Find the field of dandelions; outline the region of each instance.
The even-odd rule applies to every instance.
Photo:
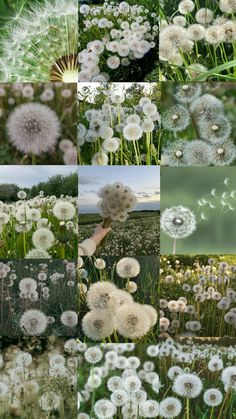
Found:
[[[161,254],[234,254],[236,241],[235,211],[236,207],[235,204],[236,194],[235,185],[236,180],[234,167],[162,167],[161,188],[162,192],[161,201],[161,218],[160,222],[161,236]]]
[[[77,196],[59,195],[64,182],[64,188],[68,184],[68,190],[74,176],[77,183],[77,174],[73,174],[65,178],[51,177],[51,184],[60,185],[57,196],[52,194],[48,195],[41,190],[35,194],[33,193],[36,186],[26,192],[25,190],[13,191],[13,197],[0,201],[0,259],[17,259],[21,258],[34,259],[63,258],[74,259],[77,257],[77,244],[78,236],[77,229],[78,225],[77,206]],[[10,185],[5,186],[10,190]],[[49,184],[44,185],[45,189]],[[31,193],[34,196],[30,197]]]
[[[158,3],[150,1],[130,0],[120,2],[118,1],[102,0],[96,5],[82,4],[79,8],[79,82],[86,82],[131,81],[145,81],[147,78],[150,81],[157,81],[158,37]]]
[[[122,84],[109,83],[111,84],[102,83],[98,88],[93,88],[91,83],[79,88],[79,123],[78,138],[79,152],[78,159],[80,164],[111,165],[138,165],[142,164],[151,165],[157,165],[159,158],[159,151],[158,130],[160,118],[157,108],[160,97],[160,86],[156,83],[149,84],[145,83],[141,84],[137,84],[133,83],[129,89],[124,83],[121,91]]]
[[[227,263],[226,261],[219,261],[210,257],[207,263],[202,263],[201,256],[196,259],[192,258],[191,264],[187,265],[181,258],[171,257],[162,258],[161,265],[159,288],[159,296],[160,318],[159,322],[160,333],[164,335],[177,336],[192,336],[221,337],[228,336],[232,337],[236,336],[236,265]]]
[[[36,2],[35,0],[8,0],[0,3],[0,82],[38,82],[61,81],[65,83],[76,83],[78,79],[77,57],[78,47],[78,0],[41,0]]]
[[[77,164],[76,95],[76,84],[49,83],[47,84],[25,84],[21,83],[11,84],[0,84],[0,164],[15,164],[19,165],[34,164],[62,164],[73,165]]]
[[[11,419],[15,418],[28,419],[34,418],[41,419],[56,418],[60,419],[71,418],[75,418],[77,414],[76,385],[77,381],[76,373],[77,359],[79,353],[77,343],[75,339],[67,339],[61,338],[49,337],[47,338],[28,338],[24,340],[17,340],[11,341],[5,338],[0,339],[1,348],[0,353],[0,417]]]
[[[112,222],[112,229],[108,234],[102,246],[97,248],[96,255],[105,256],[105,255],[112,256],[122,256],[145,255],[159,255],[159,215],[154,211],[141,211],[139,212],[134,212],[130,215],[129,219],[122,223],[117,221]],[[103,220],[99,215],[89,214],[81,214],[79,217],[79,242],[89,237],[91,237],[97,225]]]
[[[159,9],[160,17],[160,80],[184,81],[189,80],[206,81],[204,80],[225,81],[235,80],[236,74],[236,31],[235,20],[236,4],[234,0],[198,0],[194,1],[190,0],[175,0],[171,1],[167,0],[161,0]]]
[[[84,419],[95,418],[100,419],[121,418],[125,419],[134,418],[156,418],[159,414],[159,405],[158,401],[159,386],[158,363],[158,346],[142,344],[136,345],[134,343],[112,344],[104,344],[100,346],[91,346],[81,343],[79,349],[81,355],[78,365],[78,419]]]
[[[76,290],[77,286],[76,269],[75,262],[57,261],[48,262],[32,261],[18,261],[0,262],[0,335],[12,337],[23,336],[46,336],[56,335],[67,336],[75,334],[78,322]]]
[[[121,342],[125,340],[133,341],[152,342],[156,340],[157,336],[157,329],[156,325],[157,321],[157,289],[159,272],[158,265],[158,257],[149,257],[99,258],[79,258],[78,263],[78,300],[79,322],[79,340],[85,342],[93,341],[102,342]]]
[[[178,343],[168,339],[157,346],[159,365],[159,393],[158,397],[159,403],[159,417],[164,418],[173,418],[186,419],[195,418],[214,419],[234,419],[236,406],[235,390],[236,382],[236,340],[232,339],[226,344],[213,338],[210,343],[193,342],[190,339],[184,343]]]
[[[161,161],[162,165],[171,166],[226,166],[235,165],[236,158],[235,131],[235,91],[233,83],[193,83],[178,83],[180,84],[166,83],[162,83],[162,125],[161,140],[162,146]]]

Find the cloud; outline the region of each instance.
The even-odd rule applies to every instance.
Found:
[[[82,185],[88,185],[99,184],[99,182],[95,179],[97,178],[92,177],[88,177],[82,176],[79,175],[79,184]]]

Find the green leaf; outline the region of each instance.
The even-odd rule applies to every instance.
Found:
[[[203,81],[207,79],[209,77],[213,75],[217,75],[217,73],[219,73],[232,67],[236,67],[236,60],[232,60],[227,63],[220,65],[210,70],[200,74],[200,75],[195,78],[194,77],[194,81]],[[233,78],[236,80],[236,77]]]

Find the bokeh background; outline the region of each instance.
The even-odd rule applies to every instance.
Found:
[[[236,254],[236,225],[235,221],[236,213],[236,172],[234,167],[205,167],[201,168],[185,167],[163,167],[161,171],[161,213],[166,208],[179,205],[185,206],[191,209],[195,214],[197,221],[197,227],[195,232],[187,238],[177,240],[177,245],[176,254]],[[161,229],[161,254],[165,254],[172,253],[173,245],[173,239],[168,236]],[[198,200],[203,197],[217,207],[212,209],[207,209],[198,205]],[[225,201],[222,197],[223,192],[233,193],[234,198]],[[233,210],[223,207],[220,201],[222,198],[223,202],[229,202]],[[216,189],[216,194],[219,198],[214,198],[211,194],[212,189]],[[205,220],[200,219],[202,214],[204,214]]]

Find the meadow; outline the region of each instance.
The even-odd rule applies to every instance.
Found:
[[[124,223],[112,222],[112,229],[107,236],[105,241],[101,247],[96,250],[96,255],[105,256],[105,255],[114,256],[152,255],[159,255],[159,214],[155,211],[133,211],[130,215],[129,219]],[[91,237],[96,225],[102,221],[102,218],[97,214],[79,214],[79,243],[89,237]]]
[[[77,302],[76,293],[77,283],[75,262],[65,262],[57,260],[52,262],[36,260],[32,261],[21,261],[0,261],[0,335],[12,337],[23,336],[41,336],[61,335],[66,336],[73,335],[76,331],[78,321],[77,316]]]
[[[107,419],[111,417],[115,419],[122,418],[127,419],[131,417],[135,419],[143,417],[157,417],[159,410],[158,396],[159,390],[158,361],[158,349],[157,345],[153,345],[126,343],[121,344],[105,344],[101,346],[92,346],[84,344],[79,345],[81,353],[81,357],[78,364],[78,419],[88,419],[92,417],[100,419]]]
[[[0,184],[0,226],[0,258],[5,259],[15,259],[19,258],[36,259],[65,258],[72,259],[77,257],[77,202],[78,180],[77,173],[72,173],[65,176],[58,174],[50,177],[47,181],[38,183],[31,187],[20,188],[17,184],[13,183]],[[30,168],[29,175],[33,176],[35,175]],[[25,175],[21,171],[18,176]],[[41,166],[42,173],[48,169],[43,170]]]
[[[195,342],[190,339],[175,342],[169,339],[159,344],[159,386],[160,390],[158,398],[159,399],[160,417],[186,419],[195,418],[214,419],[233,419],[235,415],[236,402],[235,395],[235,379],[236,343],[235,339],[230,339],[226,345],[220,340],[212,338],[208,343],[199,341]]]
[[[235,306],[236,298],[236,258],[232,255],[227,262],[227,256],[218,258],[209,256],[204,258],[203,256],[190,257],[178,256],[163,256],[161,259],[161,267],[158,296],[159,294],[160,321],[159,325],[161,335],[178,336],[232,337],[236,337],[236,310]]]
[[[12,339],[0,338],[1,349],[0,352],[0,363],[1,367],[0,382],[1,395],[0,400],[0,414],[1,418],[14,419],[12,418],[31,419],[37,418],[40,419],[56,418],[61,419],[76,417],[77,404],[76,391],[76,358],[78,354],[76,339],[56,338],[51,337],[45,338],[40,338]]]
[[[21,83],[13,84],[5,83],[0,85],[0,164],[13,164],[17,165],[38,164],[56,165],[57,164],[77,164],[77,140],[76,99],[76,84],[30,83],[25,84]]]
[[[79,155],[78,153],[79,164],[108,165],[157,165],[159,161],[159,140],[158,142],[160,116],[158,112],[158,107],[160,99],[160,86],[156,83],[134,83],[130,86],[123,83],[102,83],[97,87],[93,87],[93,83],[79,85],[79,126],[78,135]]]
[[[150,0],[146,1],[142,0],[136,1],[130,0],[124,2],[104,0],[99,2],[99,4],[82,4],[79,8],[79,82],[131,81],[157,81],[158,41],[158,3],[154,3]]]
[[[121,342],[125,339],[131,341],[154,342],[157,337],[157,329],[156,325],[157,319],[156,309],[157,305],[157,290],[159,270],[158,258],[154,256],[140,256],[119,258],[115,257],[95,258],[79,258],[78,263],[78,286],[79,340],[85,342],[93,341],[110,342]],[[134,315],[133,326],[130,319]]]
[[[227,0],[200,0],[196,1],[188,0],[179,1],[175,0],[170,1],[166,0],[161,0],[159,9],[161,21],[160,26],[160,80],[183,81],[190,80],[203,81],[207,80],[220,81],[231,81],[235,80],[236,73],[235,26],[234,16],[236,11],[236,7],[235,3]]]

